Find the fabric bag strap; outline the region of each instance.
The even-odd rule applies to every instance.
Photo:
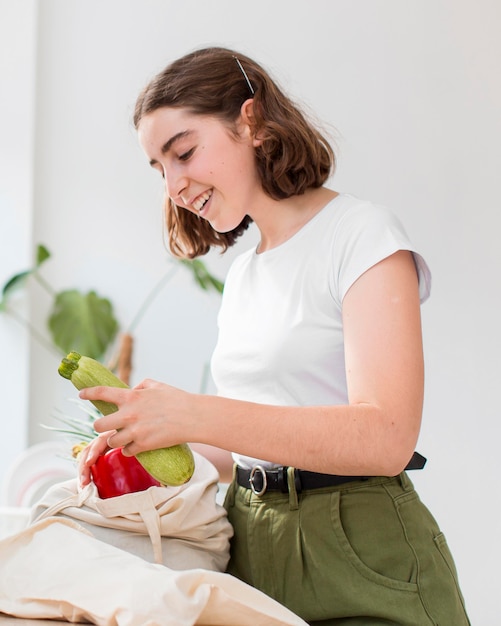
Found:
[[[38,515],[34,521],[40,521],[49,517],[55,516],[66,509],[75,507],[80,508],[86,505],[105,519],[109,517],[124,516],[132,512],[140,517],[143,522],[152,544],[154,559],[156,563],[163,563],[160,516],[153,497],[153,488],[134,494],[134,507],[128,501],[128,506],[120,506],[120,500],[125,505],[127,495],[107,500],[102,500],[98,498],[91,483],[81,489],[77,488],[76,492],[72,493],[51,505]],[[109,524],[109,528],[113,528],[113,524]],[[108,509],[108,516],[104,510]]]
[[[71,507],[75,507],[79,508],[86,502],[90,495],[91,491],[91,483],[84,488],[80,489],[66,497],[56,502],[42,511],[33,522],[36,522],[56,515],[65,509]]]

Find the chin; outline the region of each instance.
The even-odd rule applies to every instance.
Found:
[[[213,220],[215,221],[208,220],[212,228],[217,232],[222,234],[230,232],[236,229],[241,223],[241,221],[236,223],[234,222],[225,222],[218,220]]]

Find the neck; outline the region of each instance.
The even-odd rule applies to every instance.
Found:
[[[304,194],[278,201],[272,200],[261,205],[251,216],[261,234],[261,238],[257,252],[261,253],[276,247],[288,240],[293,236],[334,198],[339,193],[324,187],[307,190]]]

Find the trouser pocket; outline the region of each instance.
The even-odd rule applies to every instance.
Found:
[[[443,626],[465,626],[470,624],[465,609],[464,600],[460,589],[456,568],[444,534],[440,529],[436,521],[425,505],[420,500],[417,493],[413,491],[395,499],[396,506],[408,539],[409,544],[415,553],[418,566],[418,575],[417,582],[422,602],[434,623]]]
[[[408,543],[393,501],[382,485],[390,479],[372,479],[366,483],[357,483],[348,489],[319,490],[300,494],[298,510],[291,510],[288,496],[266,494],[259,499],[240,487],[235,491],[234,506],[228,506],[229,518],[235,529],[229,571],[279,601],[307,621],[356,618],[364,615],[367,623],[391,623],[407,626],[433,624],[421,602],[417,580],[415,555]]]

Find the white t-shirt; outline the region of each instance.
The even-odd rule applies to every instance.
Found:
[[[396,217],[386,209],[346,194],[339,194],[287,241],[273,249],[257,254],[254,248],[235,258],[226,279],[221,308],[218,317],[219,337],[212,359],[212,372],[218,395],[235,399],[282,406],[302,406],[348,404],[344,357],[342,314],[342,301],[350,286],[369,268],[399,250],[412,250],[418,274],[421,303],[429,296],[431,279],[429,270],[423,258],[415,252],[402,226]],[[250,468],[256,464],[273,467],[273,460],[254,459],[234,454],[233,458],[241,467]]]

